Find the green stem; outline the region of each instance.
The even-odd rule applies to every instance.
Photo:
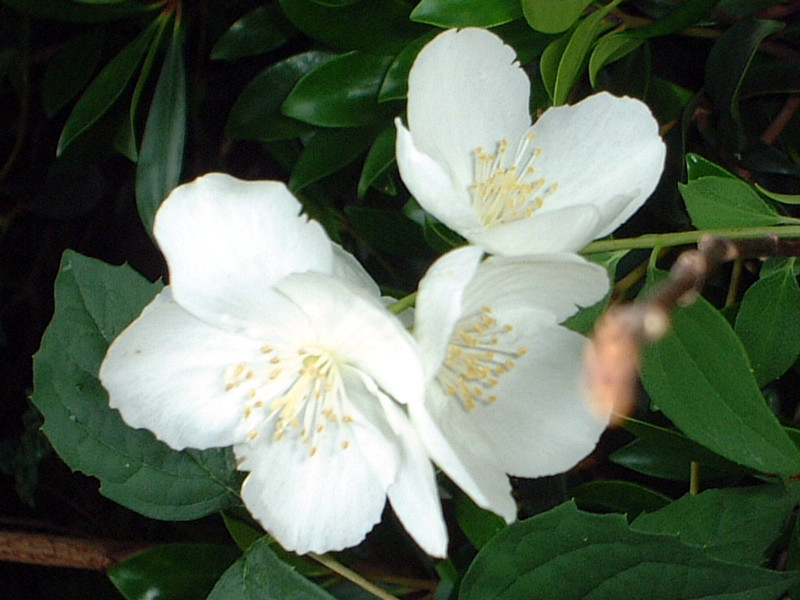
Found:
[[[394,314],[399,315],[407,309],[414,306],[417,294],[417,292],[414,292],[398,300],[392,304],[388,306],[388,310]]]
[[[382,600],[399,600],[397,597],[389,593],[337,561],[328,555],[319,555],[315,553],[310,553],[309,556],[335,573],[350,581],[364,590]]]
[[[756,239],[772,235],[776,235],[783,238],[800,238],[800,226],[796,225],[781,226],[698,230],[660,234],[649,234],[634,238],[626,238],[596,241],[585,247],[580,254],[586,254],[624,250],[643,249],[695,244],[703,235],[710,235],[732,239]]]

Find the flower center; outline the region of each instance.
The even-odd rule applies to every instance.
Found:
[[[474,150],[474,181],[470,187],[473,207],[481,223],[487,227],[508,223],[532,216],[534,212],[543,206],[545,198],[557,188],[557,182],[545,187],[545,178],[536,176],[533,164],[541,153],[541,149],[533,146],[534,132],[529,132],[522,137],[513,156],[508,155],[508,141],[504,139],[500,141],[494,154],[487,154],[480,146]]]
[[[245,398],[244,421],[253,424],[247,435],[248,442],[255,440],[268,425],[272,426],[274,440],[279,441],[287,437],[292,437],[309,446],[309,456],[317,454],[319,437],[331,429],[335,430],[341,449],[348,449],[349,443],[344,437],[343,425],[351,423],[353,419],[346,411],[348,400],[336,357],[326,349],[310,346],[302,347],[295,353],[277,353],[270,345],[261,346],[261,352],[264,358],[250,363],[238,363],[227,368],[223,376],[226,391],[243,393]]]
[[[460,319],[449,341],[445,359],[436,377],[446,393],[459,399],[466,410],[472,410],[479,404],[491,404],[498,398],[490,392],[499,382],[501,377],[516,366],[515,360],[527,353],[527,348],[521,347],[509,350],[508,339],[512,334],[514,328],[510,325],[500,325],[492,315],[490,307],[484,305],[478,315]]]

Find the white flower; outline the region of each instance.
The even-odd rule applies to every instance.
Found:
[[[275,182],[244,182],[222,174],[211,174],[174,190],[157,213],[154,232],[170,268],[170,284],[112,344],[100,369],[100,379],[109,392],[110,403],[130,426],[147,428],[174,449],[233,446],[239,469],[249,472],[241,494],[248,509],[285,548],[301,553],[337,550],[359,543],[380,518],[387,496],[400,520],[423,549],[436,557],[445,555],[447,539],[430,459],[409,421],[404,406],[422,403],[425,375],[413,340],[396,318],[382,307],[375,284],[352,257],[330,241],[319,224],[299,215],[300,205],[282,184]]]
[[[603,268],[570,254],[483,258],[481,248],[467,245],[442,256],[421,280],[416,302],[416,336],[425,362],[428,382],[425,410],[413,407],[409,413],[437,465],[479,505],[513,521],[517,515],[507,474],[532,478],[560,473],[572,467],[593,450],[610,416],[584,404],[580,380],[584,337],[559,325],[581,306],[590,306],[603,297],[608,289],[608,276]]]
[[[444,31],[421,50],[410,72],[407,111],[408,129],[397,119],[397,161],[403,181],[424,209],[471,242],[501,256],[581,250],[588,242],[611,233],[631,216],[654,190],[664,165],[665,147],[658,133],[658,125],[645,103],[600,92],[574,105],[548,109],[532,127],[529,112],[530,81],[515,59],[514,51],[493,34],[480,28]]]

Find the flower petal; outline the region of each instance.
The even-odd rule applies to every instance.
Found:
[[[659,134],[657,122],[647,106],[639,100],[627,97],[619,98],[602,91],[574,105],[548,109],[536,122],[532,129],[535,133],[534,144],[543,150],[535,161],[535,169],[550,184],[558,182],[558,189],[545,200],[544,207],[534,216],[537,218],[548,211],[576,205],[595,205],[601,214],[597,229],[585,243],[612,232],[638,209],[655,189],[663,170],[666,148]]]
[[[458,189],[466,191],[473,178],[473,151],[480,147],[491,154],[501,139],[517,140],[531,123],[529,115],[530,81],[516,60],[515,51],[494,34],[483,29],[467,28],[443,32],[426,45],[418,55],[410,72],[408,86],[408,124],[417,148],[438,162],[448,165]]]
[[[454,231],[469,231],[482,228],[472,207],[470,196],[466,186],[456,185],[453,175],[447,170],[449,166],[445,163],[440,163],[418,149],[409,131],[397,119],[395,122],[397,130],[396,153],[397,165],[404,183],[423,208]]]
[[[141,315],[122,332],[110,346],[100,369],[99,378],[109,393],[111,407],[119,410],[126,423],[135,428],[146,428],[174,449],[219,447],[231,445],[241,439],[242,432],[238,429],[242,416],[243,403],[237,397],[226,394],[223,372],[231,365],[258,355],[259,342],[208,326],[181,308],[171,297],[171,290],[168,286],[146,307]]]
[[[478,312],[483,306],[489,306],[494,314],[517,327],[518,323],[526,321],[526,312],[532,308],[538,311],[547,311],[556,316],[556,322],[561,322],[576,312],[579,307],[591,306],[605,296],[609,288],[609,278],[605,269],[576,255],[568,254],[551,254],[520,257],[490,257],[483,262],[468,287],[463,309],[464,315]],[[514,311],[514,315],[503,314],[503,311]]]
[[[378,298],[373,299],[354,288],[331,277],[315,273],[289,275],[279,283],[278,289],[295,303],[302,310],[317,333],[317,343],[335,352],[342,361],[358,368],[374,380],[381,389],[400,402],[418,401],[424,394],[424,378],[422,365],[413,340],[396,317],[383,307]]]
[[[600,210],[592,205],[581,205],[561,208],[557,210],[536,212],[531,217],[493,227],[458,231],[471,242],[483,246],[488,252],[503,256],[516,256],[556,252],[575,252],[585,247],[594,237],[600,222]]]
[[[433,263],[419,283],[415,311],[415,335],[426,370],[427,380],[434,377],[444,359],[447,345],[455,324],[462,314],[464,293],[480,264],[484,249],[469,245],[448,252]]]
[[[472,439],[479,438],[491,447],[491,452],[503,471],[515,476],[536,477],[556,474],[566,471],[592,452],[607,424],[582,398],[580,375],[585,338],[562,327],[555,326],[534,332],[524,342],[529,352],[517,360],[517,366],[504,375],[495,389],[498,400],[491,404],[480,404],[471,411],[451,409],[448,416],[452,427],[463,432]]]
[[[301,206],[282,183],[268,181],[248,182],[215,172],[176,188],[165,201],[156,215],[154,234],[167,260],[175,301],[197,316],[213,324],[241,327],[270,320],[274,310],[267,296],[271,286],[289,273],[311,271],[331,273],[334,252],[322,226],[300,214]]]

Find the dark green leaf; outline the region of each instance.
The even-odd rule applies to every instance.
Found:
[[[363,240],[372,248],[378,252],[401,257],[419,256],[425,249],[425,241],[421,228],[402,214],[396,211],[355,206],[347,206],[345,211],[358,237]]]
[[[622,58],[637,49],[644,41],[643,39],[633,36],[628,33],[622,33],[609,35],[600,39],[597,43],[592,51],[589,62],[589,72],[590,82],[593,87],[596,87],[596,78],[601,69],[607,65]]]
[[[385,74],[393,58],[358,52],[353,52],[333,58],[305,75],[296,85],[284,102],[282,108],[284,114],[311,124],[326,127],[352,127],[367,124],[390,115],[389,111],[396,107],[378,105],[378,93]]]
[[[296,192],[351,163],[360,157],[369,147],[375,136],[375,129],[370,127],[364,128],[351,128],[335,129],[327,128],[319,130],[309,140],[293,168],[288,188]]]
[[[445,28],[469,27],[469,26],[489,28],[515,20],[522,16],[522,9],[518,0],[496,0],[489,2],[482,0],[422,0],[414,9],[410,16],[410,20]]]
[[[55,314],[43,337],[41,349],[34,357],[34,392],[31,399],[45,418],[43,431],[66,465],[100,479],[102,493],[116,502],[151,517],[168,520],[194,519],[238,503],[239,478],[231,451],[219,449],[177,452],[170,449],[145,429],[134,430],[124,424],[118,412],[109,408],[107,394],[97,379],[98,370],[110,342],[135,318],[162,286],[149,283],[128,266],[116,267],[67,251],[64,255],[55,286]]]
[[[421,50],[438,32],[431,31],[409,43],[395,58],[386,73],[379,91],[379,102],[384,102],[392,100],[400,100],[406,98],[408,89],[408,77],[410,70],[417,55]]]
[[[265,53],[281,46],[288,40],[288,31],[290,27],[283,21],[282,14],[273,7],[262,6],[255,9],[235,22],[216,42],[211,51],[211,58],[217,60],[233,60],[244,57]]]
[[[522,8],[526,19],[532,29],[546,33],[557,33],[568,30],[581,15],[586,7],[591,4],[591,0],[522,0]]]
[[[657,119],[661,123],[667,123],[671,121],[679,119],[683,113],[685,108],[695,94],[679,85],[654,75],[650,76],[650,84],[646,98],[647,103],[653,111]]]
[[[57,147],[57,155],[61,154],[76,138],[99,119],[122,93],[139,65],[150,43],[158,29],[159,22],[154,20],[140,35],[113,58],[102,70],[86,90],[73,108],[64,126]]]
[[[312,0],[280,0],[280,5],[286,15],[298,29],[315,39],[333,48],[343,50],[363,50],[380,54],[396,54],[407,44],[427,31],[427,26],[409,21],[410,6],[401,0],[363,0],[342,6],[325,6]]]
[[[699,466],[699,476],[701,481],[717,480],[727,477],[742,477],[750,472],[746,469],[721,457],[688,438],[680,432],[630,418],[625,418],[623,422],[624,427],[636,435],[637,439],[612,453],[609,458],[612,462],[648,476],[689,483],[690,477],[690,462],[696,462]]]
[[[676,535],[683,543],[701,547],[712,557],[731,562],[759,565],[764,562],[766,552],[778,539],[800,496],[796,484],[788,491],[781,485],[758,485],[760,486],[708,490],[695,496],[686,495],[658,511],[640,515],[631,525],[631,529],[644,532]]]
[[[740,89],[740,99],[743,100],[751,97],[772,94],[787,94],[800,92],[800,71],[793,62],[787,61],[783,62],[772,62],[765,64],[753,64],[748,70]]]
[[[643,512],[650,512],[655,511],[669,504],[670,498],[660,493],[638,484],[632,482],[619,480],[599,480],[583,484],[572,489],[569,494],[580,509],[607,512],[615,512],[627,515],[630,520]]]
[[[155,8],[147,3],[127,1],[103,6],[97,6],[83,5],[72,0],[0,0],[5,5],[17,11],[35,18],[42,18],[76,22],[102,22],[118,20],[126,17],[151,11]]]
[[[294,600],[335,600],[332,596],[300,575],[291,567],[280,561],[269,547],[269,539],[265,537],[250,546],[243,556],[226,571],[207,598],[207,600],[253,600],[257,599]]]
[[[553,93],[553,104],[557,106],[566,103],[570,93],[582,72],[591,48],[600,34],[612,26],[603,22],[610,9],[610,4],[606,8],[602,8],[591,14],[582,20],[571,34],[562,54],[559,60]]]
[[[779,597],[796,579],[796,573],[782,573],[744,565],[737,565],[715,560],[700,548],[684,544],[675,537],[642,533],[630,530],[623,515],[596,515],[579,512],[572,503],[567,503],[548,512],[513,525],[498,534],[486,544],[470,567],[462,581],[459,600],[599,600],[640,600],[644,598],[655,600],[760,600]]]
[[[735,329],[746,349],[757,380],[762,387],[771,381],[779,377],[794,364],[800,354],[800,291],[794,269],[796,259],[793,258],[785,263],[785,268],[760,279],[749,288],[742,299],[736,319]]]
[[[701,297],[693,306],[674,310],[671,331],[661,340],[645,347],[641,371],[643,383],[656,406],[689,437],[730,460],[762,472],[792,475],[800,472],[800,453],[783,430],[763,399],[741,343],[725,318]]]
[[[48,61],[42,82],[42,101],[46,114],[51,117],[84,89],[95,71],[102,55],[104,40],[103,29],[91,29],[87,34],[76,38],[64,46]]]
[[[481,549],[493,536],[507,527],[506,523],[503,518],[478,506],[465,493],[457,493],[455,500],[455,514],[460,528],[470,541],[477,549]]]
[[[155,90],[144,132],[136,173],[136,199],[140,217],[147,231],[151,232],[156,211],[169,192],[179,184],[182,168],[186,129],[186,76],[183,57],[183,42],[181,33],[176,30],[169,45]]]
[[[251,522],[237,518],[225,511],[222,515],[224,523],[231,537],[242,551],[246,550],[259,539],[264,536],[264,532],[262,528]]]
[[[630,31],[630,35],[642,38],[650,38],[678,32],[702,20],[711,13],[720,0],[687,0],[680,3],[665,16],[650,24]]]
[[[797,219],[782,216],[773,210],[754,190],[751,185],[739,179],[717,176],[705,176],[691,181],[687,184],[679,184],[679,190],[694,225],[697,229],[705,229],[768,226],[790,223],[798,223]]]
[[[744,19],[737,22],[725,31],[716,42],[709,53],[705,70],[706,91],[717,110],[729,113],[735,122],[739,122],[739,92],[749,66],[759,46],[764,38],[782,29],[784,25],[778,21]]]
[[[370,186],[372,186],[377,179],[394,165],[395,161],[395,150],[396,130],[394,125],[392,124],[381,131],[375,139],[371,146],[364,163],[358,185],[357,192],[359,197],[363,198]]]
[[[107,573],[108,577],[127,600],[186,600],[192,598],[205,598],[221,575],[237,560],[241,553],[237,548],[215,544],[198,544],[177,543],[158,546],[138,553],[118,563],[109,569]]]
[[[281,105],[297,82],[306,74],[333,58],[334,54],[318,51],[308,51],[272,65],[260,73],[245,87],[229,113],[226,128],[227,135],[233,139],[248,139],[268,142],[298,137],[308,133],[314,129],[307,124],[282,114]]]
[[[554,97],[559,65],[561,58],[570,40],[570,33],[565,33],[560,37],[550,42],[543,51],[539,63],[539,68],[543,84],[551,100]]]

